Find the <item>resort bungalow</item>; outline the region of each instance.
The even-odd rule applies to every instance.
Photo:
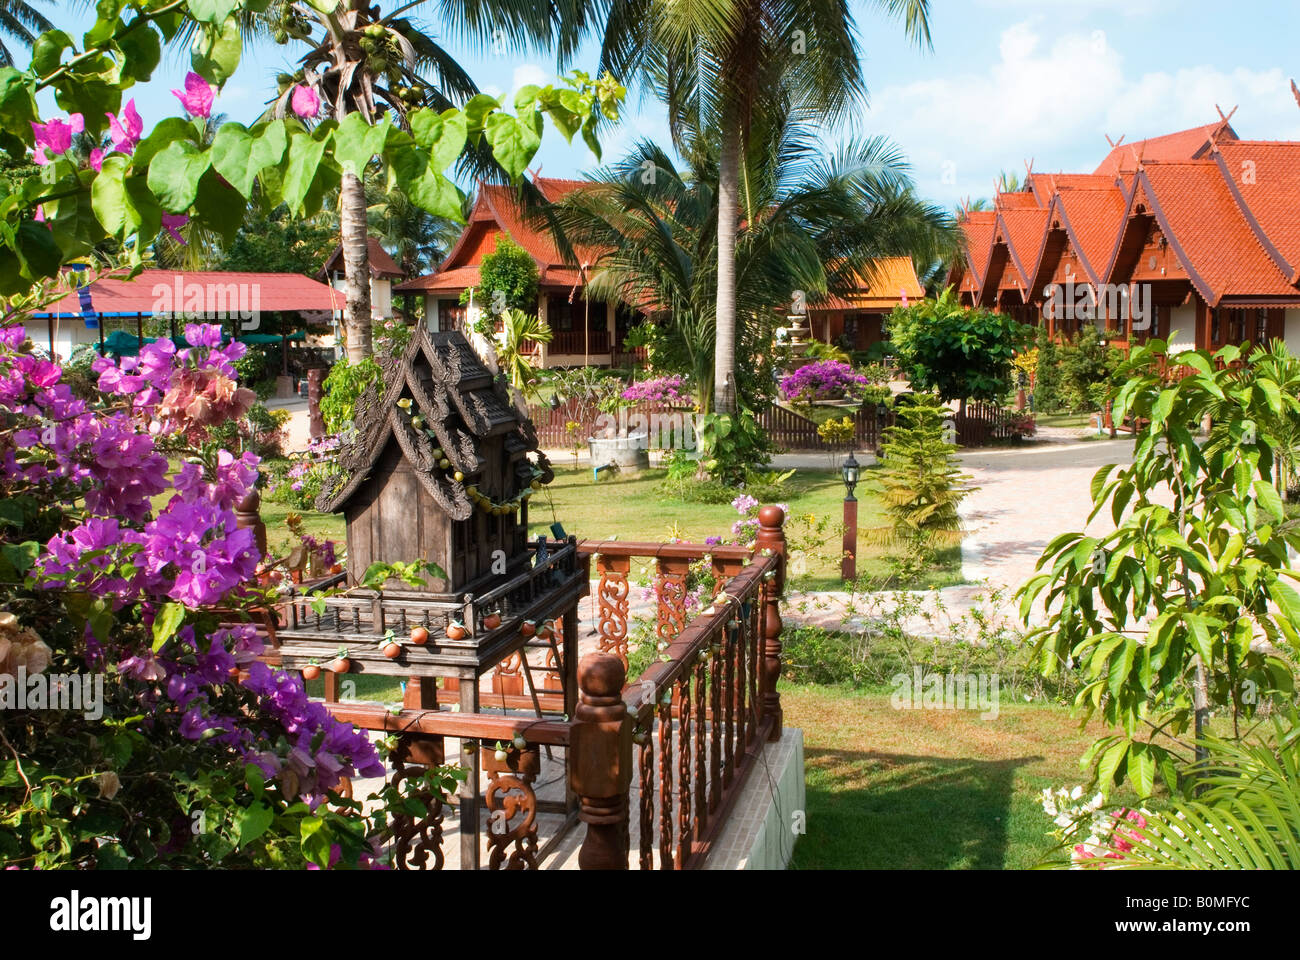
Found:
[[[480,284],[479,266],[484,256],[495,250],[498,236],[507,236],[533,257],[539,272],[538,316],[552,328],[553,340],[536,348],[541,367],[603,366],[626,367],[638,365],[645,351],[625,345],[627,333],[640,323],[644,311],[629,305],[585,298],[586,281],[599,260],[599,251],[583,251],[586,261],[578,268],[564,258],[549,231],[525,220],[511,188],[480,183],[475,206],[457,244],[434,273],[398,284],[393,291],[424,297],[426,322],[431,332],[461,329],[469,317],[487,305],[462,301],[463,292]],[[896,305],[925,296],[909,257],[883,259],[850,297],[808,303],[806,319],[816,340],[845,344],[850,350],[865,349],[882,339],[882,321]],[[557,201],[585,185],[583,181],[536,177],[533,183],[549,203]]]
[[[1045,327],[1054,336],[1071,336],[1090,322],[1118,348],[1154,337],[1169,342],[1171,349],[1206,349],[1283,337],[1293,349],[1300,348],[1300,165],[1300,142],[1241,141],[1225,116],[1213,124],[1129,144],[1117,143],[1092,174],[1029,174],[1024,190],[999,194],[991,211],[966,211],[961,218],[966,262],[955,265],[948,278],[966,304],[994,308]]]

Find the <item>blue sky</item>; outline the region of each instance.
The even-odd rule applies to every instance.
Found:
[[[881,16],[873,4],[855,1],[871,103],[853,116],[844,131],[828,131],[828,140],[846,133],[891,136],[909,157],[920,193],[944,205],[991,194],[999,170],[1021,172],[1032,157],[1036,170],[1091,171],[1108,151],[1105,135],[1130,141],[1214,121],[1216,102],[1226,111],[1239,107],[1232,124],[1245,139],[1300,139],[1300,110],[1290,92],[1289,77],[1300,75],[1294,40],[1300,33],[1300,5],[1288,0],[1026,0],[932,0],[933,51],[909,47],[898,24]],[[547,51],[494,54],[490,44],[471,48],[440,22],[441,3],[429,2],[414,18],[454,53],[483,90],[506,94],[526,82],[548,82],[554,75],[553,56]],[[246,51],[242,67],[220,96],[217,107],[240,121],[256,116],[293,48],[269,44]],[[179,109],[169,90],[182,84],[188,56],[172,51],[151,83],[132,91],[147,125]],[[637,136],[667,141],[663,112],[655,102],[632,97],[622,125],[606,139],[606,158],[616,158]],[[550,128],[537,159],[545,176],[576,176],[595,167],[595,158],[577,141],[570,147]],[[89,20],[67,3],[43,3],[60,26],[79,37]],[[591,43],[573,65],[595,68],[596,46]]]

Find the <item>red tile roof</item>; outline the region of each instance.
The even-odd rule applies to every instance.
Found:
[[[1251,218],[1278,265],[1294,283],[1300,279],[1300,142],[1227,141],[1219,143],[1217,156],[1222,158],[1223,176],[1232,180],[1246,215]]]
[[[133,281],[117,276],[101,277],[90,284],[91,303],[95,312],[104,315],[166,315],[170,312],[189,313],[184,306],[197,295],[203,297],[205,310],[222,309],[234,314],[247,308],[264,312],[314,312],[343,310],[346,297],[327,285],[299,274],[238,272],[144,270]],[[79,294],[73,293],[51,305],[47,312],[56,316],[82,316]]]
[[[1062,219],[1073,248],[1080,257],[1089,280],[1095,283],[1104,282],[1103,274],[1109,264],[1115,241],[1124,220],[1126,211],[1125,195],[1116,187],[1104,189],[1080,189],[1062,190],[1058,195],[1058,207],[1062,212]]]
[[[1140,174],[1156,215],[1188,271],[1189,278],[1203,298],[1213,307],[1224,297],[1264,297],[1299,298],[1300,294],[1268,255],[1236,203],[1217,163],[1205,161],[1182,163],[1146,163]]]
[[[1001,218],[1004,235],[1010,254],[1023,288],[1028,289],[1032,286],[1044,243],[1048,218],[1048,209],[1013,209],[1002,211]]]
[[[961,223],[964,236],[966,257],[972,274],[978,286],[983,284],[990,257],[996,224],[997,213],[993,211],[969,211],[962,219]]]
[[[370,273],[375,278],[399,278],[405,275],[377,238],[369,236],[367,240],[368,257]],[[330,273],[343,271],[343,253],[341,243],[331,254],[317,274],[317,279],[325,280]]]
[[[1121,171],[1131,171],[1140,166],[1139,162],[1173,162],[1197,159],[1207,152],[1212,138],[1220,141],[1237,139],[1237,135],[1225,118],[1210,124],[1131,143],[1121,143],[1112,149],[1094,173],[1114,176]]]

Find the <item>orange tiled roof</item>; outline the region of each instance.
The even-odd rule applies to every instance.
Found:
[[[1242,141],[1226,141],[1217,144],[1217,156],[1222,159],[1221,169],[1225,178],[1231,179],[1244,214],[1250,219],[1274,260],[1292,282],[1300,282],[1300,142]]]
[[[1013,209],[1002,211],[1001,218],[1004,235],[1013,264],[1025,289],[1032,287],[1038,264],[1041,257],[1049,213],[1047,209],[1035,208],[1031,209]]]
[[[1225,118],[1210,124],[1127,144],[1121,143],[1112,149],[1094,173],[1112,176],[1122,171],[1131,171],[1137,168],[1140,162],[1173,162],[1194,160],[1207,153],[1211,140],[1237,140],[1236,134]]]
[[[977,286],[982,285],[988,265],[995,231],[997,214],[995,211],[970,211],[960,220],[964,236],[966,257]]]
[[[1108,266],[1116,238],[1125,218],[1127,207],[1124,194],[1115,186],[1105,189],[1083,189],[1063,190],[1058,195],[1058,202],[1063,214],[1063,220],[1075,252],[1079,254],[1090,281],[1097,283],[1103,282],[1102,274]]]
[[[1298,298],[1300,294],[1265,251],[1237,204],[1217,163],[1209,161],[1176,163],[1147,163],[1139,174],[1155,213],[1187,270],[1190,280],[1207,303],[1215,307],[1224,296]]]
[[[875,308],[890,309],[901,303],[904,297],[911,299],[923,299],[926,293],[918,278],[911,257],[882,257],[874,262],[875,269],[871,278],[863,282],[862,288],[845,299],[833,295],[815,305],[815,309],[856,310]]]

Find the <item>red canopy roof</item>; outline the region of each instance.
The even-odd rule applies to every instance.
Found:
[[[235,314],[251,310],[263,312],[330,312],[344,309],[345,297],[327,285],[298,274],[239,272],[144,270],[133,280],[125,279],[125,274],[102,276],[90,283],[90,301],[94,312],[100,315],[137,316],[228,313]],[[82,316],[83,312],[78,294],[72,293],[52,305],[42,316]],[[202,309],[189,309],[199,303]]]

